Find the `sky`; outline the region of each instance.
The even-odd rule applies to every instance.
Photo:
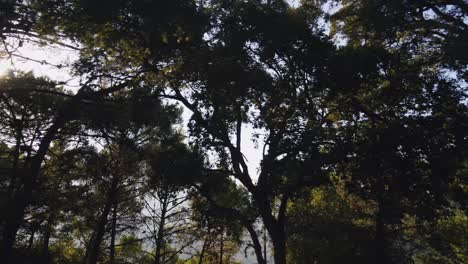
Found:
[[[32,71],[37,76],[47,76],[56,81],[69,81],[71,78],[69,74],[69,67],[65,67],[61,69],[57,69],[57,67],[52,65],[69,65],[79,57],[75,51],[56,46],[42,46],[26,43],[14,53],[18,56],[7,58],[3,52],[5,49],[4,45],[0,47],[0,75],[4,75],[9,69],[13,69],[25,71]],[[70,85],[76,85],[78,82],[70,82]],[[22,57],[28,58],[33,60],[28,60]]]

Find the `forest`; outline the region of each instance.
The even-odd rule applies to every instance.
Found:
[[[51,0],[1,0],[0,13],[0,263],[9,264],[303,264],[359,263],[392,264],[468,264],[468,3],[464,0]]]

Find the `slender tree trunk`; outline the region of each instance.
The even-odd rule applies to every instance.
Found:
[[[102,242],[104,236],[109,214],[115,201],[115,193],[117,188],[118,182],[118,177],[114,176],[112,180],[111,186],[106,203],[100,216],[96,227],[88,246],[87,252],[85,256],[85,264],[96,264],[98,259],[99,255],[100,246]]]
[[[265,247],[265,255],[263,258],[262,255],[262,249],[260,241],[256,232],[253,226],[254,225],[249,223],[245,225],[249,233],[252,240],[253,245],[252,245],[254,249],[258,264],[266,264],[266,246]]]
[[[210,238],[210,230],[208,227],[208,232],[206,236],[205,237],[201,252],[200,253],[198,264],[202,264],[203,262],[204,256],[206,249],[208,246]]]
[[[156,249],[155,260],[155,264],[161,264],[162,247],[164,247],[164,233],[165,229],[164,229],[166,218],[168,203],[168,190],[166,189],[163,194],[163,196],[161,200],[162,204],[160,205],[162,206],[160,218],[156,240]]]
[[[28,247],[27,247],[29,250],[32,249],[33,244],[34,240],[35,232],[36,232],[36,228],[34,228],[31,233],[28,243]]]
[[[85,263],[88,264],[96,264],[99,254],[99,248],[105,233],[105,228],[107,221],[108,216],[111,208],[111,204],[110,203],[106,203],[104,208],[99,218],[98,223],[92,236],[88,246],[87,252],[85,258],[86,258]]]
[[[112,210],[112,218],[111,235],[110,254],[110,264],[114,264],[115,262],[115,243],[116,233],[117,215],[118,206],[117,202],[115,202]]]
[[[15,140],[15,149],[14,147],[13,157],[12,172],[10,176],[10,181],[8,187],[8,191],[7,195],[8,199],[11,199],[13,194],[16,183],[17,178],[19,161],[20,151],[22,132],[22,125],[20,125],[20,126],[17,130],[17,134]]]
[[[44,262],[45,263],[49,263],[50,259],[49,244],[50,238],[52,231],[52,218],[53,216],[51,215],[48,220],[46,228],[44,234],[41,252],[41,257],[43,258]]]

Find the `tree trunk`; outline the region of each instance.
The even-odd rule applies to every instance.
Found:
[[[15,188],[17,178],[19,161],[21,143],[22,131],[22,124],[20,124],[20,126],[17,130],[17,134],[15,140],[15,146],[13,154],[13,160],[12,169],[10,177],[10,181],[8,186],[7,197],[9,199],[11,199]]]
[[[116,233],[117,215],[118,206],[117,202],[115,202],[113,207],[112,218],[111,235],[110,254],[110,264],[114,264],[115,262],[115,243]]]
[[[97,225],[90,240],[85,258],[86,258],[85,263],[88,264],[96,264],[99,254],[99,248],[102,241],[102,239],[105,233],[105,228],[107,221],[108,215],[110,211],[111,207],[110,203],[106,203],[106,204],[101,214]]]
[[[49,243],[52,230],[52,225],[51,220],[52,222],[52,216],[50,216],[48,220],[46,228],[44,234],[41,252],[41,257],[43,258],[44,262],[45,263],[49,263],[50,261]]]
[[[282,223],[278,223],[274,218],[273,220],[275,221],[267,220],[265,222],[265,218],[271,218],[272,216],[268,217],[268,216],[264,218],[264,224],[272,241],[274,251],[273,252],[273,253],[275,264],[286,264],[286,239],[284,229],[284,227]]]
[[[162,204],[161,206],[162,206],[159,225],[158,227],[158,231],[156,239],[156,249],[155,260],[155,264],[161,264],[162,247],[164,247],[164,229],[168,204],[168,190],[164,190],[163,196],[161,200]]]
[[[266,247],[265,248],[265,255],[263,258],[262,255],[262,248],[257,234],[252,224],[248,223],[250,224],[245,224],[246,227],[249,233],[252,240],[253,245],[252,245],[254,249],[258,264],[266,264]]]
[[[275,264],[286,264],[286,237],[284,227],[284,215],[279,215],[277,220],[273,215],[269,202],[264,198],[257,195],[257,199],[255,199],[257,205],[265,227],[272,241],[274,251],[273,253]]]
[[[198,264],[203,264],[203,260],[206,249],[208,246],[210,238],[210,231],[209,231],[210,229],[208,228],[208,232],[205,236],[205,237],[201,252],[200,253]]]
[[[98,223],[92,236],[85,256],[85,264],[96,264],[99,256],[99,251],[101,243],[105,233],[105,230],[108,219],[109,214],[113,205],[115,202],[115,193],[117,188],[118,182],[118,177],[114,175],[111,185],[106,203],[102,212],[99,218]]]
[[[286,243],[285,239],[284,234],[278,233],[274,239],[272,236],[272,240],[274,248],[274,258],[275,264],[286,264]]]
[[[36,228],[34,228],[31,233],[28,243],[28,247],[26,247],[30,250],[31,250],[33,245],[35,232],[36,232]]]

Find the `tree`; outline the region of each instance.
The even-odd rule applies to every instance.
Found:
[[[34,78],[31,73],[16,73],[11,72],[8,76],[2,79],[1,90],[1,100],[2,144],[11,146],[7,154],[11,162],[7,168],[2,181],[2,195],[6,201],[2,209],[1,228],[2,253],[7,254],[5,250],[13,245],[17,231],[23,220],[17,218],[19,213],[23,214],[26,207],[24,203],[27,195],[32,195],[32,182],[37,182],[37,177],[29,178],[35,163],[35,159],[40,153],[40,145],[44,140],[54,140],[56,135],[49,135],[46,139],[47,129],[54,124],[54,117],[65,102],[62,98],[53,94],[62,90],[46,79]]]
[[[182,253],[197,240],[191,235],[193,227],[189,218],[189,206],[188,202],[190,198],[189,188],[192,181],[199,178],[202,172],[203,162],[202,158],[196,151],[189,148],[181,141],[181,136],[176,134],[174,137],[168,138],[160,143],[150,146],[147,153],[148,175],[148,191],[145,198],[146,210],[144,214],[146,228],[145,232],[149,233],[148,237],[150,242],[154,247],[154,263],[159,264],[174,261],[178,254]]]
[[[214,34],[197,52],[181,61],[181,65],[167,75],[169,90],[163,96],[180,101],[193,113],[190,125],[192,134],[198,137],[200,143],[204,148],[216,150],[219,157],[227,161],[229,173],[238,180],[248,190],[274,245],[275,263],[285,263],[286,259],[285,215],[286,205],[292,190],[302,184],[318,184],[325,180],[322,171],[326,153],[319,151],[325,143],[320,138],[323,132],[324,108],[321,94],[327,92],[321,81],[327,55],[333,49],[322,34],[309,30],[316,18],[305,10],[289,10],[287,5],[275,0],[273,6],[247,2],[230,5],[220,2],[213,16],[219,21],[213,28]],[[242,128],[246,123],[265,131],[264,152],[258,182],[254,183],[242,151]],[[275,210],[277,201],[279,210]],[[293,167],[298,170],[289,171]]]
[[[287,227],[288,241],[288,263],[338,263],[347,261],[359,263],[374,263],[372,256],[373,249],[372,238],[372,226],[374,210],[374,206],[366,201],[344,191],[338,182],[331,186],[324,186],[312,189],[306,188],[293,197],[288,205],[288,223]]]
[[[145,201],[145,212],[143,218],[146,227],[144,232],[148,234],[147,239],[152,244],[155,249],[153,263],[157,264],[168,263],[178,256],[177,255],[194,242],[193,240],[183,241],[182,237],[186,234],[190,232],[191,226],[188,222],[188,195],[179,187],[167,184],[154,184],[148,192]],[[166,250],[170,247],[173,250]]]
[[[375,201],[377,205],[375,220],[376,261],[382,264],[403,255],[399,252],[391,254],[392,242],[396,236],[392,229],[400,230],[404,214],[416,215],[421,220],[435,217],[434,213],[449,207],[450,186],[457,180],[456,172],[462,165],[466,141],[461,132],[466,121],[466,108],[461,77],[465,70],[458,64],[465,59],[459,56],[448,58],[450,52],[446,45],[449,41],[451,48],[460,47],[450,42],[463,37],[464,33],[460,29],[467,26],[459,19],[467,14],[465,8],[455,1],[450,7],[442,3],[431,3],[424,1],[416,4],[412,3],[371,1],[349,1],[334,16],[335,29],[346,37],[348,43],[341,49],[335,65],[331,64],[330,70],[341,77],[334,77],[337,86],[341,87],[334,96],[337,111],[336,116],[341,122],[335,141],[343,145],[343,156],[339,171],[344,178],[348,177],[350,189],[368,199]],[[445,12],[451,12],[454,17],[450,20]]]
[[[137,201],[147,190],[143,179],[144,171],[138,168],[143,164],[144,156],[138,153],[146,148],[147,144],[151,144],[171,135],[171,125],[178,115],[177,109],[167,106],[162,106],[158,100],[147,99],[133,90],[129,96],[123,92],[112,96],[114,102],[119,103],[125,111],[124,114],[117,114],[115,108],[108,111],[102,116],[93,116],[90,122],[90,128],[100,131],[105,142],[104,167],[98,168],[98,172],[103,172],[102,179],[96,179],[103,182],[97,187],[104,187],[103,193],[104,197],[103,208],[96,225],[89,243],[86,258],[87,263],[96,263],[107,226],[110,225],[110,263],[115,263],[115,243],[118,232],[118,221],[127,218],[126,222],[140,211],[142,201]],[[127,223],[123,230],[127,229],[133,225]]]
[[[233,263],[233,258],[239,251],[241,244],[241,238],[244,232],[245,228],[253,230],[253,224],[249,218],[256,218],[248,213],[250,205],[245,189],[244,191],[227,178],[223,179],[212,175],[205,179],[201,185],[196,187],[197,191],[194,194],[191,201],[192,207],[192,218],[198,228],[198,235],[202,241],[201,249],[196,250],[195,259],[196,263]],[[265,263],[262,258],[261,249],[259,255],[256,251],[259,263]],[[250,233],[253,240],[258,240],[257,234]],[[217,189],[210,188],[210,184],[212,184],[216,182]]]

